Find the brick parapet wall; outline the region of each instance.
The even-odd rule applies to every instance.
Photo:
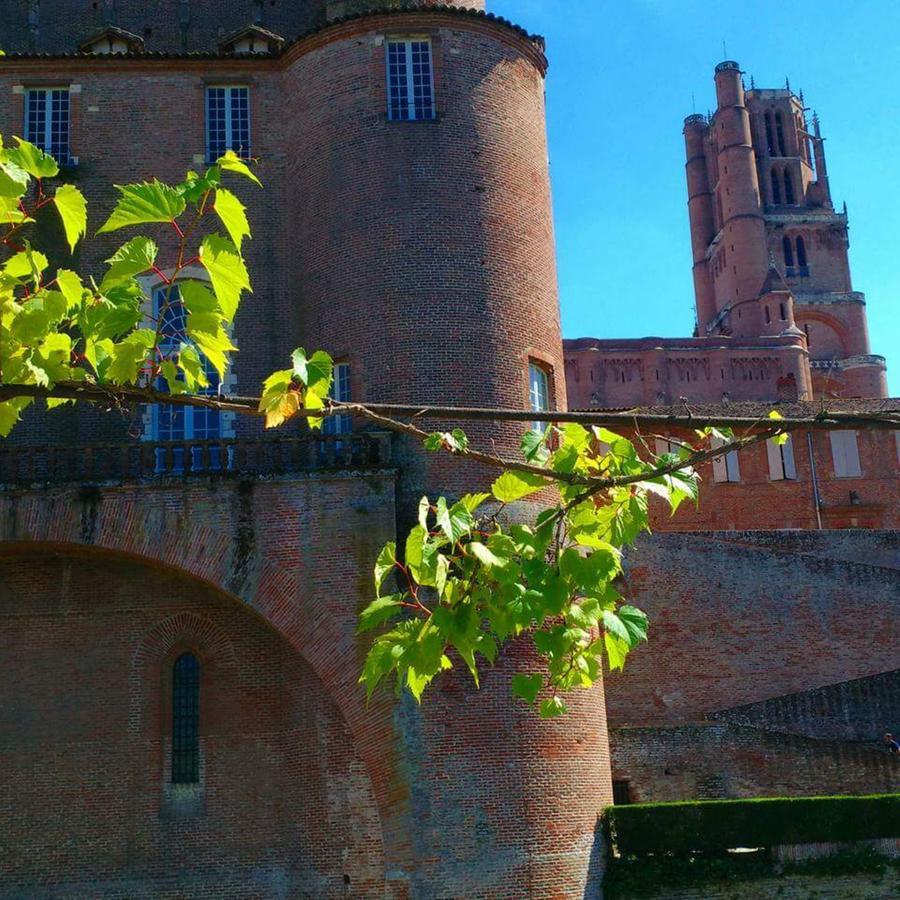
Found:
[[[808,539],[816,545],[816,554],[798,554],[790,549],[805,541],[804,535],[785,535],[785,549],[778,548],[775,534],[761,546],[752,545],[760,537],[750,534],[742,545],[740,533],[721,537],[711,534],[657,534],[643,541],[626,558],[628,598],[651,616],[650,644],[634,653],[625,672],[607,680],[607,702],[611,725],[658,725],[701,721],[708,713],[896,669],[900,630],[900,571],[877,563],[886,557],[895,558],[890,548],[898,540],[896,532],[830,532]],[[829,542],[834,544],[834,556],[828,554]]]
[[[737,799],[770,796],[808,796],[889,792],[896,789],[900,775],[900,759],[875,742],[862,746],[835,740],[820,740],[729,722],[718,722],[701,725],[613,728],[610,733],[613,779],[628,781],[631,802],[663,802],[687,800]]]

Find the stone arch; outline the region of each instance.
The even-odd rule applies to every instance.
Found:
[[[65,577],[79,585],[74,594],[82,605],[75,613],[72,637],[64,640],[65,652],[81,655],[82,642],[77,630],[90,628],[91,606],[96,599],[99,628],[121,605],[122,588],[114,580],[127,577],[134,593],[155,581],[143,569],[151,569],[159,575],[159,595],[131,610],[132,615],[122,616],[121,611],[111,618],[146,619],[142,627],[139,620],[126,626],[134,636],[116,634],[109,638],[110,652],[116,655],[122,668],[127,668],[128,690],[114,692],[127,722],[128,734],[105,742],[109,754],[127,757],[129,764],[124,768],[117,763],[125,778],[111,779],[121,789],[127,782],[129,798],[137,798],[124,815],[122,823],[126,831],[135,835],[136,845],[140,845],[146,822],[151,822],[150,829],[159,828],[165,831],[164,823],[184,820],[186,824],[171,826],[181,834],[186,827],[190,833],[190,820],[202,811],[211,797],[222,797],[220,774],[218,788],[208,796],[199,790],[185,802],[184,791],[179,799],[162,778],[159,785],[137,784],[160,771],[154,762],[154,746],[165,732],[159,712],[165,706],[159,697],[148,703],[148,697],[160,693],[161,682],[158,676],[173,654],[189,644],[208,660],[215,659],[217,679],[237,685],[259,676],[240,672],[248,665],[264,668],[269,660],[275,661],[274,671],[297,671],[302,679],[277,679],[267,688],[264,674],[257,690],[261,691],[259,721],[249,719],[256,732],[265,725],[261,734],[266,735],[272,720],[273,749],[265,751],[272,761],[277,753],[298,754],[290,728],[310,729],[316,735],[330,734],[329,743],[304,758],[312,761],[316,772],[330,771],[334,757],[344,767],[315,789],[321,797],[312,804],[314,808],[333,811],[354,792],[353,797],[363,797],[361,809],[365,833],[355,837],[356,843],[365,845],[364,853],[358,846],[345,866],[361,896],[382,896],[385,867],[381,862],[382,837],[379,806],[367,760],[354,761],[355,736],[332,692],[297,648],[260,613],[213,585],[205,584],[171,567],[98,548],[87,548],[55,542],[30,541],[26,543],[0,543],[0,568],[6,565],[25,573],[43,556],[48,571],[54,564],[62,570],[75,570]],[[289,797],[302,796],[303,787],[319,776],[308,774],[309,763],[299,759],[292,763],[285,757],[284,768],[286,778],[301,777],[296,790],[286,795],[282,806],[291,809]],[[224,725],[231,727],[233,737],[214,735],[222,753],[231,754],[232,761],[245,752],[234,745],[242,739],[226,711],[217,713],[219,733]],[[326,888],[326,882],[321,880],[321,896],[337,896],[343,889],[340,868],[345,862],[334,859],[331,865],[339,868],[329,876],[335,886]],[[292,712],[293,706],[276,700],[273,691],[289,692],[284,696],[302,697],[306,713]],[[114,684],[116,667],[106,660],[93,680]],[[267,877],[285,880],[288,866],[297,863],[285,855],[284,862],[278,860]],[[97,573],[111,572],[109,590],[102,590],[107,581],[101,581],[95,594],[85,587]],[[298,810],[292,821],[294,829],[303,830],[304,815]],[[329,848],[315,847],[313,838],[305,838],[323,860],[328,856]],[[145,846],[143,858],[137,851],[138,866],[152,867]],[[325,878],[317,869],[309,875],[291,870],[294,877]],[[77,704],[78,690],[89,690],[75,681],[71,703]],[[253,738],[246,752],[258,754],[259,738]],[[162,847],[174,832],[155,839],[154,847]],[[308,735],[304,742],[297,741],[298,748],[323,738]],[[37,598],[46,595],[48,583],[35,588]],[[260,651],[260,659],[247,654],[250,643]],[[331,783],[339,799],[332,802],[327,783]],[[65,729],[57,729],[56,741],[65,741]],[[154,811],[154,790],[159,794],[159,812]],[[180,608],[195,600],[200,610]],[[241,709],[253,709],[246,699],[232,701],[244,704]],[[218,620],[216,610],[227,612],[227,619]],[[278,713],[279,719],[271,720],[265,709]],[[98,726],[104,734],[111,726],[104,723]],[[371,796],[371,805],[364,800],[367,790]],[[233,896],[244,896],[245,885]],[[0,576],[0,591],[8,585]],[[373,859],[378,868],[376,877],[372,872]],[[155,614],[157,600],[162,604],[159,614]],[[72,765],[80,757],[76,747]],[[7,592],[7,599],[16,596],[16,592]],[[96,710],[98,704],[95,698],[91,706]],[[243,651],[238,650],[236,642],[242,643]],[[351,740],[345,747],[340,740]],[[213,604],[204,612],[206,602]],[[110,712],[112,719],[121,714]],[[280,851],[273,851],[276,861]],[[223,890],[223,897],[233,895]],[[357,877],[361,871],[366,877]]]
[[[832,353],[832,358],[842,358],[850,355],[850,349],[852,338],[845,324],[838,319],[825,313],[803,306],[795,305],[795,318],[797,325],[801,328],[810,323],[816,323],[827,329],[827,334],[833,338],[826,346],[831,345],[833,349],[837,351]],[[817,348],[815,339],[813,336],[810,341],[810,351],[813,359],[820,358],[828,358],[821,356],[821,343]]]

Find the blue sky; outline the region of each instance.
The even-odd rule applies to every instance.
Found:
[[[895,0],[765,0],[713,4],[706,0],[488,0],[488,9],[546,37],[551,67],[548,79],[549,130],[564,334],[568,337],[684,336],[693,327],[691,265],[684,173],[683,118],[692,111],[705,112],[714,104],[713,68],[723,57],[723,44],[759,87],[783,87],[786,77],[821,116],[834,202],[849,204],[854,289],[866,292],[873,351],[888,357],[892,396],[900,395],[900,4]]]

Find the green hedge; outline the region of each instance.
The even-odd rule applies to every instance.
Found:
[[[610,807],[604,815],[612,842],[622,856],[655,854],[688,855],[699,853],[720,853],[737,848],[765,848],[778,845],[826,842],[851,842],[871,839],[900,837],[900,794],[857,797],[780,798],[772,799],[627,805]]]

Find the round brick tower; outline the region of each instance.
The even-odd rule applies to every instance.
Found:
[[[420,9],[342,19],[296,45],[284,77],[289,251],[287,294],[306,345],[323,347],[350,365],[352,394],[359,399],[528,409],[530,365],[546,373],[551,407],[566,403],[557,289],[544,101],[545,59],[541,42],[503,21],[465,10]],[[516,647],[485,678],[476,693],[467,674],[453,672],[437,683],[421,708],[402,703],[395,717],[397,783],[383,812],[393,824],[407,816],[412,835],[386,851],[400,869],[407,865],[412,897],[599,897],[602,861],[595,833],[598,813],[612,798],[602,686],[573,700],[570,715],[550,724],[510,698],[509,681],[514,671],[531,670],[536,662],[525,647]],[[434,116],[400,122],[389,115],[388,61],[393,45],[407,41],[429,44],[433,62]],[[403,462],[401,509],[424,492],[475,490],[480,479],[470,466],[410,452]],[[478,427],[465,426],[473,441],[513,453],[524,429],[522,425]]]
[[[528,409],[530,364],[546,374],[550,405],[563,407],[566,401],[559,314],[544,102],[545,59],[541,42],[507,23],[466,10],[425,9],[344,19],[296,45],[296,59],[285,73],[291,270],[287,289],[305,344],[323,347],[351,366],[352,396],[364,400]],[[387,45],[411,37],[431,45],[435,111],[427,120],[397,121],[389,119],[386,70]],[[471,470],[454,464],[435,477],[433,457],[429,474],[412,463],[405,476],[411,494],[436,482],[444,492],[473,488]],[[508,452],[516,452],[524,426],[478,428],[469,424],[467,432]]]

